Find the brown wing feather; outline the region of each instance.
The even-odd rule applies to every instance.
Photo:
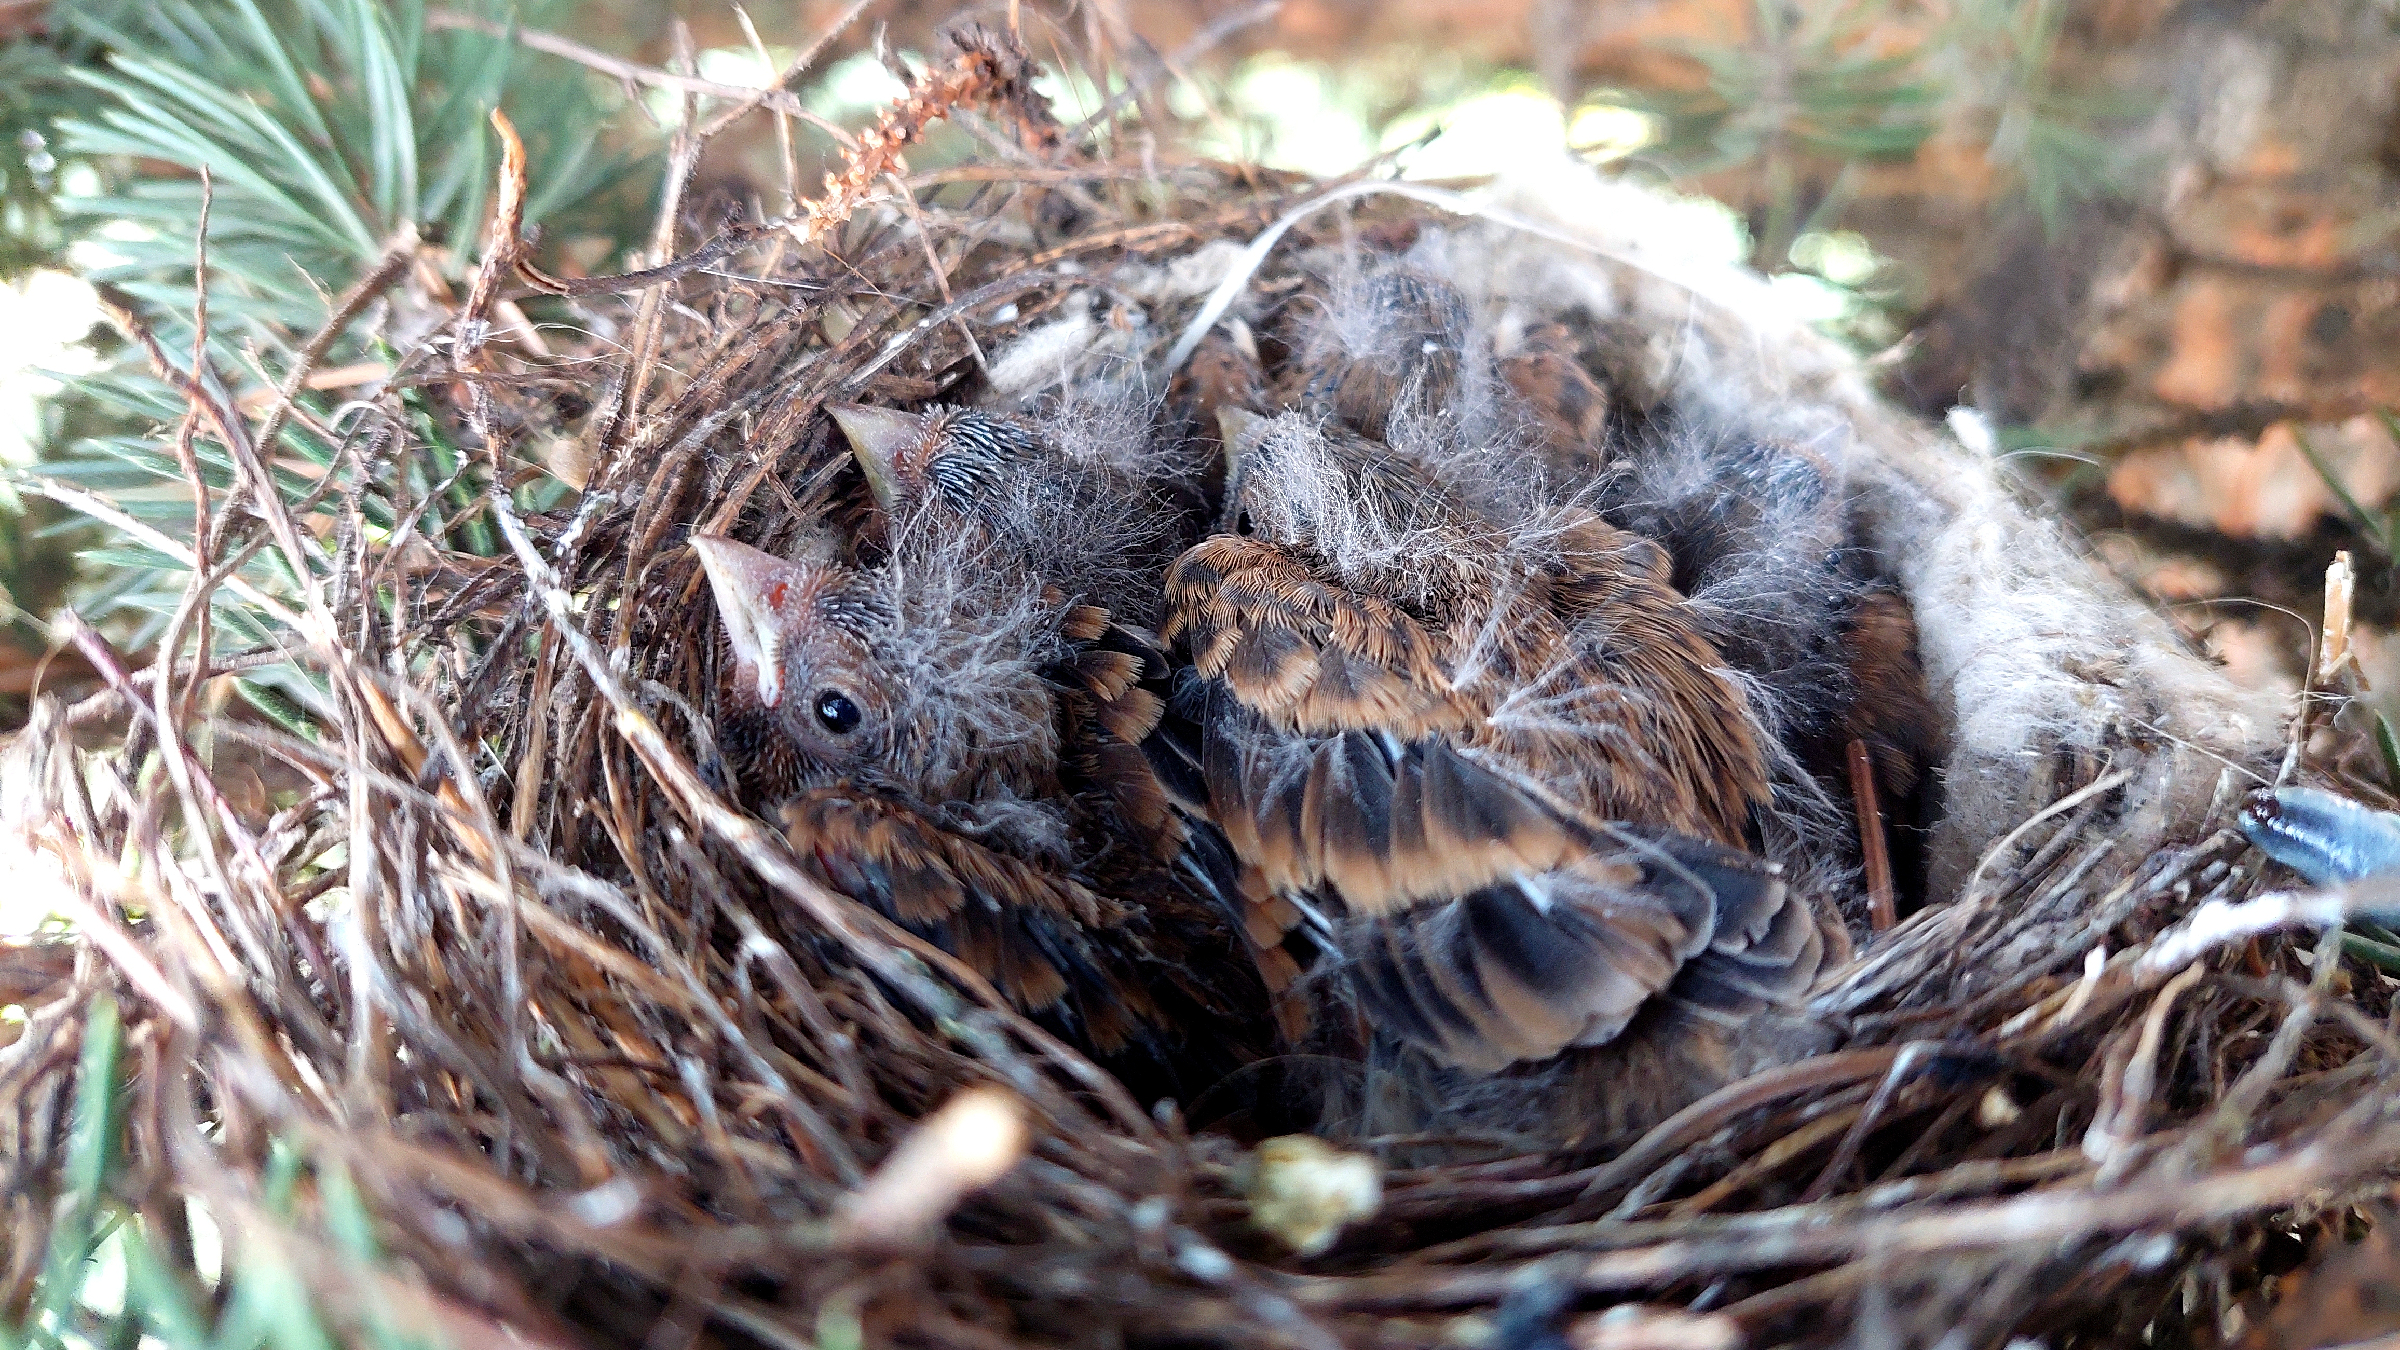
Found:
[[[1585,818],[1654,824],[1738,846],[1747,839],[1751,809],[1767,801],[1769,789],[1761,736],[1745,695],[1666,578],[1663,554],[1647,541],[1588,517],[1561,533],[1562,562],[1550,575],[1513,593],[1478,627],[1514,640],[1484,643],[1484,660],[1507,690],[1494,716],[1478,725],[1465,743],[1521,770]]]
[[[1914,791],[1925,769],[1936,760],[1941,724],[1928,690],[1917,646],[1917,629],[1908,600],[1896,591],[1882,590],[1862,596],[1844,638],[1856,693],[1844,721],[1847,737],[1865,742],[1877,768],[1878,786],[1896,800]]]
[[[1118,741],[1137,746],[1158,727],[1164,712],[1164,699],[1154,686],[1164,686],[1170,666],[1158,640],[1134,625],[1110,621],[1105,610],[1093,605],[1079,605],[1070,611],[1066,635],[1078,644],[1058,677],[1078,702],[1077,709]]]
[[[1331,887],[1353,915],[1377,915],[1420,901],[1449,898],[1512,877],[1563,867],[1586,857],[1589,833],[1436,739],[1406,743],[1394,757],[1376,736],[1358,731],[1315,740],[1276,730],[1254,713],[1221,696],[1204,732],[1203,771],[1217,818],[1239,856],[1254,864],[1270,889],[1299,895]]]
[[[1353,926],[1344,943],[1363,999],[1378,1022],[1440,1061],[1482,1073],[1609,1041],[1651,1000],[1665,993],[1698,1007],[1732,1013],[1793,999],[1814,979],[1826,942],[1806,903],[1788,891],[1774,866],[1689,836],[1627,835],[1562,869],[1517,878]]]
[[[1198,835],[1152,754],[1149,742],[1163,726],[1172,669],[1159,640],[1135,625],[1112,621],[1094,605],[1078,611],[1081,646],[1069,664],[1065,702],[1068,756],[1077,773],[1111,804],[1105,835],[1137,847],[1114,851],[1099,886],[1109,894],[1143,897],[1146,923],[1144,939],[1164,978],[1178,984],[1193,1002],[1222,1016],[1252,1017],[1263,991],[1284,1034],[1295,1039],[1305,1028],[1306,1003],[1289,993],[1299,978],[1299,965],[1279,944],[1300,916],[1289,902],[1264,891],[1248,894],[1233,862]],[[1249,957],[1259,992],[1217,988],[1229,979],[1224,971],[1185,969],[1177,946],[1204,934]]]
[[[1476,709],[1455,697],[1436,657],[1434,640],[1414,618],[1394,604],[1333,585],[1314,574],[1304,561],[1269,543],[1220,535],[1197,545],[1171,567],[1167,580],[1169,616],[1164,637],[1183,640],[1200,675],[1225,681],[1247,705],[1279,725],[1315,734],[1363,727],[1418,735],[1463,728],[1473,722]]]
[[[1050,871],[927,821],[902,803],[836,785],[804,792],[782,808],[788,841],[803,856],[834,873],[834,883],[858,897],[884,906],[905,923],[930,923],[950,919],[970,907],[970,899],[1035,908],[1095,929],[1122,927],[1126,911],[1070,877]]]
[[[1821,958],[1823,937],[1772,867],[1742,852],[1751,809],[1768,794],[1761,742],[1746,699],[1670,584],[1660,550],[1591,516],[1567,520],[1546,565],[1504,560],[1412,610],[1338,584],[1295,553],[1256,539],[1216,537],[1193,549],[1169,571],[1167,637],[1181,639],[1208,687],[1200,759],[1206,795],[1232,846],[1273,892],[1338,900],[1346,968],[1369,1021],[1441,1061],[1484,1073],[1609,1040],[1699,961],[1700,1003],[1804,987]]]
[[[1348,949],[1371,1015],[1393,1013],[1387,1024],[1435,1058],[1470,1070],[1492,1073],[1516,1061],[1547,1059],[1576,1044],[1597,1044],[1615,1036],[1640,1008],[1673,979],[1690,931],[1665,907],[1640,903],[1638,892],[1555,898],[1545,910],[1512,885],[1485,890],[1393,920],[1364,925]],[[1607,906],[1604,918],[1581,908]]]
[[[788,839],[834,886],[881,909],[945,947],[988,977],[1004,996],[1025,1012],[1066,1011],[1096,1052],[1111,1053],[1124,1048],[1142,1025],[1157,1023],[1158,1005],[1141,983],[1114,969],[1099,943],[1134,926],[1132,910],[1068,876],[995,850],[925,819],[904,804],[840,786],[806,791],[783,808]]]
[[[1608,395],[1582,365],[1571,330],[1555,321],[1528,330],[1517,350],[1499,362],[1499,373],[1529,414],[1541,449],[1551,469],[1565,483],[1586,483],[1604,467]]]

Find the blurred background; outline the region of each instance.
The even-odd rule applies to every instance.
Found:
[[[1062,118],[1130,119],[1109,147],[1130,162],[1209,153],[1305,172],[1467,180],[1572,153],[1689,196],[1695,236],[1775,277],[1777,298],[1865,356],[1888,395],[1996,457],[2245,682],[2296,684],[2328,559],[2344,548],[2359,561],[2360,647],[2380,699],[2400,688],[2400,12],[2390,0],[1443,0],[1107,0],[1024,6],[985,6],[1067,70],[1051,81]],[[257,385],[404,219],[423,227],[428,286],[460,276],[458,244],[479,234],[491,168],[483,113],[507,106],[534,148],[542,257],[555,271],[612,271],[644,260],[662,156],[684,105],[719,111],[839,25],[795,89],[811,114],[863,126],[958,6],[921,0],[537,4],[367,7],[371,0],[0,3],[0,461],[95,490],[159,523],[189,518],[181,476],[159,447],[178,410],[100,313],[95,282],[165,315],[189,312],[200,164],[217,176],[208,342]],[[89,678],[47,638],[41,616],[69,603],[136,651],[181,582],[121,535],[0,485],[0,727],[20,719],[36,684],[71,693]],[[785,156],[808,185],[834,143],[802,118],[787,150],[766,118],[713,143],[682,209],[703,233],[731,206],[784,211]],[[406,324],[389,317],[322,377],[329,416],[349,381],[373,380]],[[920,174],[967,149],[971,130],[943,129],[911,162]]]

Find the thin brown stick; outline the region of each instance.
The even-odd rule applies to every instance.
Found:
[[[603,277],[564,278],[545,273],[520,256],[516,268],[535,289],[558,295],[583,295],[650,288],[703,269],[767,234],[785,230],[803,244],[821,244],[866,202],[875,183],[888,180],[905,183],[903,152],[956,107],[984,101],[1019,106],[1030,96],[990,50],[972,46],[950,66],[924,74],[908,92],[880,114],[876,125],[861,135],[839,172],[826,175],[824,198],[803,203],[797,216],[756,224],[731,224],[687,255],[672,257],[672,224],[682,188],[703,147],[721,124],[693,127],[686,107],[686,126],[671,146],[668,186],[660,218],[664,244],[654,238],[652,267]]]
[[[852,144],[848,130],[808,109],[798,97],[775,87],[763,89],[714,82],[694,75],[648,67],[550,33],[499,24],[475,15],[447,9],[430,9],[425,15],[428,28],[470,31],[489,36],[510,38],[533,50],[560,57],[631,84],[670,89],[686,94],[739,101],[743,111],[762,106],[819,128],[848,149]]]
[[[228,896],[245,892],[244,881],[272,896],[277,883],[276,874],[188,745],[154,709],[131,695],[131,679],[107,642],[70,610],[55,620],[103,678],[127,694],[130,707],[152,718],[151,727],[203,858]],[[175,903],[168,906],[208,940],[220,991],[238,984],[241,961],[203,900],[175,883],[184,876],[179,869],[163,873]],[[266,941],[240,909],[227,910],[233,932],[253,970],[268,971],[280,968],[267,957]],[[322,1033],[323,1027],[307,1008],[286,1010],[296,1023]],[[242,865],[238,870],[226,864],[217,841],[220,831]],[[153,685],[154,701],[163,703],[168,683],[162,680]],[[285,1056],[274,1054],[270,1062],[283,1062]]]
[[[784,190],[783,212],[787,214],[797,213],[801,196],[798,167],[790,116],[777,110],[773,122]],[[747,40],[763,66],[772,64],[769,51],[745,5],[734,3],[732,8]],[[769,87],[780,87],[788,83],[792,72],[788,72]],[[859,0],[853,8],[854,13],[869,0]],[[826,39],[820,36],[820,44]]]
[[[294,577],[306,580],[312,573],[309,554],[295,523],[237,412],[219,398],[218,381],[203,368],[205,377],[196,379],[169,362],[149,325],[140,317],[138,302],[109,286],[96,287],[103,314],[145,353],[157,375],[175,388],[188,402],[205,413],[229,451],[246,490],[250,491]],[[313,589],[303,584],[299,593],[311,622],[300,627],[322,641],[335,641],[331,615]],[[205,571],[205,562],[193,554],[195,574]]]
[[[114,687],[106,687],[67,707],[62,716],[68,726],[85,725],[108,715],[118,707],[123,696]],[[232,654],[220,654],[212,660],[211,667],[217,674],[234,674],[285,664],[290,661],[289,654],[281,652],[252,651]],[[162,667],[154,663],[128,672],[132,683],[136,688],[148,685],[165,673]],[[195,665],[188,660],[176,668],[177,679],[188,679]]]
[[[488,116],[503,151],[497,175],[495,207],[484,254],[473,277],[467,299],[454,321],[453,369],[464,371],[481,370],[478,358],[488,330],[490,314],[502,281],[519,267],[525,249],[522,237],[524,205],[527,193],[526,152],[511,119],[496,106]],[[492,454],[497,468],[496,447],[485,447]]]
[[[78,933],[98,947],[129,981],[167,1017],[187,1030],[197,1030],[201,1024],[199,1012],[162,970],[136,938],[114,917],[73,889],[61,887],[52,898],[76,924]]]
[[[2276,782],[2286,782],[2300,767],[2301,758],[2314,734],[2364,683],[2351,647],[2355,570],[2349,551],[2338,549],[2325,571],[2323,591],[2323,615],[2318,641],[2311,646],[2306,663],[2299,714],[2293,721]]]
[[[955,300],[949,280],[950,265],[942,259],[923,209],[906,181],[897,174],[886,176],[896,192],[894,198],[910,222],[922,245],[929,271],[946,306]],[[989,375],[987,358],[971,326],[961,317],[953,322],[955,329],[966,343],[970,354],[978,369]]]
[[[1902,1047],[1854,1122],[1842,1138],[1833,1155],[1800,1197],[1799,1203],[1806,1204],[1822,1199],[1831,1193],[1858,1158],[1867,1137],[1881,1120],[1896,1094],[1910,1079],[1919,1064],[1929,1056],[1934,1047],[1923,1041],[1912,1041]]]
[[[1892,868],[1876,782],[1873,755],[1863,740],[1853,739],[1847,745],[1847,764],[1859,829],[1859,840],[1869,901],[1869,919],[1872,932],[1888,932],[1898,921]]]
[[[517,271],[535,291],[558,296],[584,296],[626,292],[654,287],[703,270],[761,238],[786,228],[787,221],[745,223],[736,221],[688,253],[653,266],[623,273],[584,277],[560,277],[541,270],[528,257],[519,256]]]
[[[682,100],[678,125],[669,149],[668,164],[650,251],[654,266],[672,259],[683,194],[708,140],[697,132],[697,101],[688,93]],[[636,315],[632,371],[625,384],[620,425],[637,422],[643,409],[660,338],[664,296],[653,288],[644,292]],[[673,23],[678,59],[688,65],[693,61],[689,29],[679,17]]]
[[[787,172],[796,175],[796,167],[792,163],[787,121],[796,115],[781,105],[792,99],[787,87],[810,67],[832,41],[856,22],[874,0],[854,0],[834,21],[819,32],[772,81],[743,102],[713,118],[700,129],[703,141],[711,138],[759,107],[770,106],[777,114]],[[743,29],[764,62],[768,53],[745,9],[738,4],[733,7]],[[812,117],[803,117],[831,133],[846,152],[857,148],[849,134],[838,126]]]
[[[196,388],[205,374],[209,330],[208,299],[209,285],[207,240],[213,201],[213,175],[204,163],[199,171],[200,195],[195,226],[194,259],[194,331],[190,379]],[[192,667],[184,686],[174,698],[176,722],[189,722],[201,685],[206,681],[213,637],[209,605],[201,602],[195,611],[188,602],[178,613],[160,642],[160,659],[172,663],[179,648],[187,616],[195,631]],[[204,562],[212,556],[210,496],[197,462],[194,438],[200,411],[189,406],[179,422],[174,442],[177,459],[193,497],[193,552]],[[164,684],[154,691],[162,718],[166,716],[167,694]]]
[[[1631,1182],[1738,1113],[1803,1090],[1856,1081],[1885,1072],[1900,1053],[1896,1046],[1842,1052],[1807,1060],[1730,1084],[1677,1113],[1644,1135],[1632,1148],[1591,1173],[1581,1188],[1586,1203]]]
[[[1037,100],[1013,62],[990,45],[969,42],[951,64],[923,72],[905,95],[880,113],[875,126],[862,133],[840,172],[827,175],[825,198],[808,203],[794,230],[804,242],[819,243],[850,218],[876,183],[904,171],[902,152],[922,138],[930,126],[960,107],[988,105],[1017,109]]]

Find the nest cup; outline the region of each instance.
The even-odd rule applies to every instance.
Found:
[[[1011,113],[1010,152],[914,181],[915,201],[861,204],[868,171],[793,223],[728,231],[662,273],[559,286],[590,340],[543,355],[490,333],[475,305],[539,281],[508,232],[454,325],[401,366],[434,393],[436,427],[479,452],[491,553],[438,529],[370,536],[355,503],[390,491],[425,433],[392,385],[367,405],[336,480],[343,524],[313,548],[269,507],[222,528],[288,554],[302,587],[258,601],[317,696],[300,731],[240,720],[209,729],[205,756],[171,696],[87,640],[112,688],[73,708],[45,700],[6,756],[7,830],[19,873],[55,890],[74,935],[8,950],[3,993],[29,1016],[0,1057],[6,1313],[32,1305],[56,1230],[79,1211],[77,1120],[111,1127],[106,1197],[167,1269],[187,1272],[196,1214],[225,1235],[223,1281],[279,1272],[311,1295],[336,1334],[565,1345],[1732,1345],[2227,1341],[2268,1316],[2282,1248],[2332,1253],[2380,1219],[2400,1152],[2388,979],[2311,933],[2251,936],[2154,961],[2153,943],[2205,902],[2249,898],[2264,866],[2229,828],[2243,794],[2285,761],[2289,710],[2235,687],[2023,505],[2000,465],[1880,402],[1855,359],[1787,314],[1758,276],[1687,253],[1675,202],[1572,166],[1463,195],[1384,183],[1323,184],[1201,163],[1111,161],[1077,149],[1022,92],[1023,59],[991,46],[976,78],[936,98]],[[780,551],[816,524],[847,461],[825,403],[1072,405],[1156,448],[1208,433],[1174,419],[1191,337],[1229,330],[1371,235],[1443,237],[1487,313],[1581,324],[1602,386],[1728,433],[1805,443],[1839,468],[1855,527],[1912,600],[1947,743],[1917,909],[1816,990],[1839,1047],[1736,1084],[1605,1154],[1531,1154],[1387,1169],[1339,1232],[1300,1258],[1249,1222],[1244,1150],[1135,1098],[1001,1000],[980,974],[812,877],[729,793],[709,730],[719,644],[689,534],[713,531]],[[563,458],[590,468],[563,506],[535,513],[504,489],[514,475]],[[237,761],[276,789],[264,802],[225,781]]]

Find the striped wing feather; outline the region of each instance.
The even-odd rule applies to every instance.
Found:
[[[882,796],[836,786],[805,791],[783,807],[787,839],[801,857],[813,861],[833,887],[874,906],[984,973],[1013,1004],[1032,1013],[1067,1002],[1103,1053],[1125,1045],[1137,1024],[1155,1019],[1140,989],[1109,978],[1094,952],[1092,937],[1128,926],[1127,907],[1097,893],[1073,878],[985,846]]]
[[[1775,954],[1735,930],[1741,922],[1763,923],[1764,934],[1815,933],[1801,902],[1788,894],[1773,866],[1701,840],[1633,838],[1616,851],[1594,852],[1572,866],[1503,882],[1354,928],[1348,950],[1362,995],[1391,1029],[1444,1062],[1485,1073],[1611,1040],[1655,997],[1671,990],[1680,998],[1692,971],[1713,967],[1728,950],[1767,966]]]
[[[1159,640],[1133,624],[1114,621],[1101,608],[1083,604],[1070,613],[1067,635],[1081,644],[1064,679],[1070,720],[1080,729],[1069,739],[1080,774],[1106,792],[1120,817],[1120,831],[1147,845],[1148,855],[1177,869],[1179,887],[1136,886],[1153,897],[1151,918],[1163,921],[1178,894],[1187,889],[1216,907],[1214,916],[1184,915],[1187,926],[1229,928],[1252,963],[1288,1037],[1302,1030],[1303,1004],[1288,995],[1301,975],[1297,960],[1278,945],[1300,916],[1289,901],[1246,878],[1238,860],[1193,819],[1204,818],[1186,720],[1168,715],[1174,689],[1191,675],[1172,666]],[[1210,991],[1195,990],[1204,1002]]]
[[[1371,729],[1418,735],[1463,729],[1475,720],[1472,705],[1455,696],[1438,660],[1433,639],[1413,617],[1387,601],[1350,591],[1321,579],[1302,561],[1270,543],[1218,535],[1186,553],[1169,571],[1167,639],[1182,641],[1201,676],[1226,682],[1247,706],[1278,725],[1309,732]]]
[[[1346,915],[1342,950],[1365,1012],[1373,1023],[1446,1062],[1483,1073],[1613,1039],[1646,1004],[1668,990],[1717,1011],[1785,999],[1815,976],[1825,942],[1805,904],[1787,891],[1775,867],[1734,847],[1750,804],[1766,791],[1741,696],[1717,677],[1706,641],[1673,631],[1639,634],[1569,677],[1602,690],[1648,679],[1649,708],[1727,718],[1712,754],[1706,726],[1650,727],[1697,767],[1697,783],[1603,769],[1587,793],[1570,770],[1539,786],[1484,759],[1515,748],[1568,757],[1590,747],[1496,745],[1476,698],[1453,687],[1437,637],[1397,605],[1336,586],[1278,547],[1249,539],[1216,537],[1195,548],[1170,571],[1167,636],[1183,641],[1204,687],[1198,769],[1211,809],[1235,849],[1275,894],[1337,897]],[[1567,651],[1580,614],[1633,590],[1664,587],[1652,568],[1632,566],[1614,579],[1570,576],[1530,610],[1512,630]],[[1588,801],[1668,824],[1638,828],[1600,823],[1580,809]]]

